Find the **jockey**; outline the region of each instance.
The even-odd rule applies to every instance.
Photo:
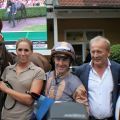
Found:
[[[71,66],[75,59],[75,53],[73,48],[71,44],[67,42],[58,42],[53,48],[51,51],[51,59],[54,65],[54,67],[53,71],[48,72],[47,75],[47,82],[45,92],[46,96],[52,98],[57,101],[73,101],[85,104],[87,104],[87,97],[86,91],[84,87],[79,78],[72,73],[70,71],[69,67]],[[84,92],[83,93],[83,94],[80,93]],[[81,99],[82,98],[84,99]]]
[[[43,98],[40,99],[40,101],[38,101],[38,105],[43,100],[42,104],[38,108],[36,112],[36,115],[39,120],[44,119],[43,117],[47,112],[49,108],[53,103],[55,101],[61,101],[76,102],[81,103],[85,105],[85,108],[88,108],[86,107],[87,103],[87,94],[85,89],[79,78],[72,73],[71,73],[70,69],[69,69],[72,64],[75,60],[75,53],[74,49],[70,43],[66,42],[58,42],[53,48],[51,51],[51,56],[52,70],[46,73],[46,78],[45,95],[45,99]]]
[[[13,0],[9,0],[7,4],[7,9],[8,17],[9,21],[7,22],[11,23],[12,21],[12,27],[15,27],[15,17],[17,10],[15,3],[14,4]]]

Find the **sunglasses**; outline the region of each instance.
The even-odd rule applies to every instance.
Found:
[[[70,57],[68,56],[55,56],[55,59],[58,61],[62,60],[63,61],[69,61],[70,59]]]
[[[25,49],[19,48],[18,51],[21,52],[21,51],[28,52],[29,50],[30,49]]]

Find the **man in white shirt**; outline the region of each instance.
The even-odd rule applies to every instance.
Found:
[[[90,120],[114,120],[114,115],[115,107],[118,96],[119,88],[118,84],[120,81],[120,64],[117,63],[113,61],[111,61],[107,58],[110,56],[110,44],[109,40],[101,36],[97,36],[90,41],[90,45],[91,61],[90,63],[87,63],[80,66],[75,70],[76,75],[80,78],[86,88],[88,95],[89,106],[89,110]]]

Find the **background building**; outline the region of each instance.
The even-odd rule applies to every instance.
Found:
[[[106,37],[110,40],[112,44],[120,43],[120,29],[119,31],[120,25],[120,1],[118,0],[46,0],[47,12],[47,16],[48,36],[48,48],[51,49],[54,44],[58,41],[67,41],[71,43],[75,49],[77,57],[77,64],[81,64],[85,59],[86,54],[86,50],[88,47],[89,40],[97,35],[102,35]]]

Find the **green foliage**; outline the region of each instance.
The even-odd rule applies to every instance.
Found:
[[[115,61],[119,63],[120,63],[120,44],[115,44],[117,45],[112,45],[111,48],[111,52],[110,59]]]
[[[27,16],[25,17],[30,18],[35,17],[46,16],[47,12],[46,11],[46,7],[37,6],[35,7],[28,7],[26,8]],[[0,18],[3,20],[8,20],[7,16],[6,9],[0,9]],[[16,17],[16,19],[19,19],[21,15],[21,13],[19,12],[17,12]]]
[[[35,17],[46,16],[46,7],[30,7],[28,8],[27,9],[27,16],[28,18]]]
[[[0,17],[1,19],[6,18],[6,9],[0,9]]]

